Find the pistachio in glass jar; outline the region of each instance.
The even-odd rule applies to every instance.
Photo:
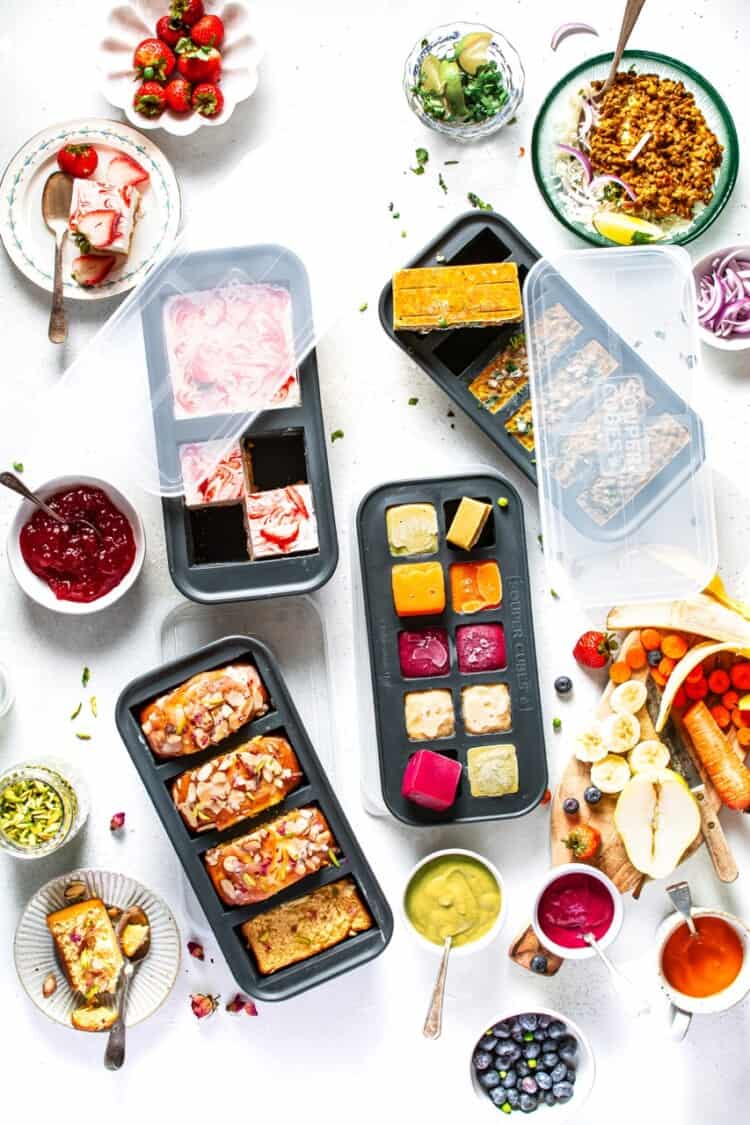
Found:
[[[74,786],[56,768],[42,764],[23,764],[11,768],[0,777],[0,846],[18,857],[32,857],[50,854],[73,836],[83,822],[82,812]]]

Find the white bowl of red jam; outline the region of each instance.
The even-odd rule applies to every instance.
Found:
[[[100,611],[119,601],[132,586],[140,573],[145,555],[145,535],[140,517],[131,503],[120,491],[105,481],[89,476],[61,476],[51,480],[36,489],[37,494],[66,521],[63,526],[27,501],[21,503],[11,523],[7,551],[11,571],[22,590],[39,605],[65,614],[82,615]]]

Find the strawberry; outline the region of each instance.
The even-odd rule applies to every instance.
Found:
[[[147,38],[136,47],[133,58],[133,65],[139,78],[149,81],[153,80],[166,81],[174,69],[175,65],[175,57],[171,48],[157,38]]]
[[[579,824],[572,828],[567,837],[562,840],[566,847],[572,852],[573,858],[584,861],[592,859],[598,853],[601,843],[601,837],[598,831],[589,824]]]
[[[156,81],[147,81],[140,86],[134,96],[133,104],[136,111],[148,117],[157,117],[162,113],[166,105],[163,87]]]
[[[98,163],[98,157],[95,149],[90,144],[69,144],[60,149],[57,156],[58,165],[62,171],[76,178],[87,178],[95,171]]]
[[[204,9],[203,0],[172,0],[169,10],[169,15],[172,20],[176,21],[180,21],[190,27],[196,23],[204,14]]]
[[[192,107],[191,103],[192,85],[185,79],[181,77],[176,77],[171,79],[165,88],[164,92],[167,104],[169,108],[178,113],[188,112]]]
[[[618,647],[615,638],[610,634],[606,634],[600,631],[591,630],[583,633],[574,646],[573,655],[577,662],[584,667],[595,669],[603,668],[608,662],[613,651]]]
[[[158,20],[155,28],[156,36],[164,43],[173,48],[177,43],[185,34],[185,25],[177,20],[173,20],[169,15],[165,15]]]
[[[223,95],[217,85],[213,83],[201,83],[194,88],[191,103],[193,108],[204,117],[215,117],[221,113],[224,103]]]
[[[149,173],[135,160],[127,154],[119,152],[110,162],[104,175],[104,182],[115,187],[127,187],[149,183]]]
[[[218,47],[222,42],[224,35],[224,26],[222,21],[217,15],[204,15],[191,27],[190,36],[193,42],[202,46],[211,46]]]
[[[97,249],[102,249],[111,244],[116,235],[119,217],[118,213],[114,210],[102,209],[92,211],[81,217],[77,224],[77,228],[74,237],[80,248],[86,253],[90,248]]]
[[[177,67],[180,74],[189,81],[198,83],[202,82],[215,83],[219,78],[221,70],[221,56],[215,47],[199,46],[186,37],[179,41],[176,49],[178,58]]]
[[[72,264],[71,275],[76,282],[84,288],[88,288],[97,285],[107,277],[118,259],[115,254],[105,255],[84,254],[75,258]]]

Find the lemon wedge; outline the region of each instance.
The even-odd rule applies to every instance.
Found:
[[[645,220],[624,213],[606,210],[600,210],[593,215],[592,223],[596,231],[602,236],[619,245],[631,245],[639,243],[648,243],[659,240],[664,236],[664,232],[658,226]]]

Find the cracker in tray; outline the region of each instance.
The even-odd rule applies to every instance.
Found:
[[[496,413],[504,407],[516,393],[528,385],[528,357],[524,332],[518,332],[511,337],[507,344],[473,380],[468,387],[471,394],[491,413]]]
[[[394,330],[427,331],[460,327],[478,327],[517,322],[523,317],[517,265],[511,262],[477,265],[432,267],[396,271],[393,280],[393,304]]]

